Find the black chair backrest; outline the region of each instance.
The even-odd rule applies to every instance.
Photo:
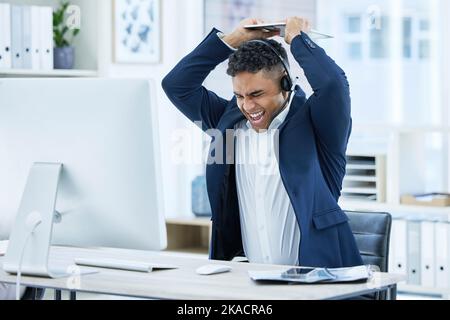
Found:
[[[357,246],[360,252],[364,264],[375,265],[379,267],[381,272],[388,272],[390,235],[392,222],[392,218],[389,213],[377,212],[368,212],[346,211],[346,213],[349,218],[349,224],[356,241]],[[378,292],[378,293],[361,296],[360,299],[365,300],[385,300],[387,297],[386,292]]]
[[[366,212],[346,211],[346,213],[349,218],[349,225],[355,237],[356,242],[364,263],[378,266],[381,272],[388,272],[389,254],[389,247],[392,218],[389,213],[375,212]]]
[[[36,288],[27,287],[23,296],[21,300],[42,300],[44,296],[45,292],[45,290]]]

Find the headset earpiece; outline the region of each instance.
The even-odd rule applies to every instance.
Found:
[[[288,92],[292,91],[292,81],[289,76],[286,75],[282,77],[281,82],[281,89],[284,91]]]
[[[293,81],[290,75],[289,64],[289,62],[285,60],[277,50],[269,42],[257,39],[255,40],[248,41],[251,42],[260,43],[267,46],[279,59],[283,66],[287,74],[283,76],[280,83],[280,86],[283,91],[290,92],[294,91],[293,85]]]

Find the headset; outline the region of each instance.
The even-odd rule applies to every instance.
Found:
[[[264,45],[270,49],[279,59],[283,66],[287,74],[283,76],[281,80],[280,85],[282,90],[288,92],[293,92],[295,88],[294,87],[295,85],[291,77],[289,67],[289,62],[284,59],[281,55],[275,48],[275,47],[268,42],[266,41],[260,40],[256,39],[258,40],[252,40],[248,42],[251,43],[259,43]]]

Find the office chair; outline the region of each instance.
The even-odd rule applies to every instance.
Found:
[[[392,218],[389,213],[373,212],[367,212],[345,211],[345,212],[349,218],[349,224],[354,236],[364,264],[375,265],[379,267],[381,272],[388,272],[389,247]],[[368,295],[364,295],[362,299],[379,300],[385,300],[387,297],[386,292],[379,293]]]
[[[42,300],[44,296],[45,290],[36,288],[27,287],[23,296],[21,299],[22,300]]]

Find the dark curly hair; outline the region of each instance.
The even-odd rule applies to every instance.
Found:
[[[234,53],[230,55],[228,65],[227,74],[233,77],[242,72],[256,73],[262,70],[270,72],[276,70],[282,72],[284,69],[283,65],[278,56],[267,46],[261,43],[249,41],[242,44]],[[271,39],[258,39],[271,44],[283,58],[288,65],[288,59],[286,51],[280,43]]]

